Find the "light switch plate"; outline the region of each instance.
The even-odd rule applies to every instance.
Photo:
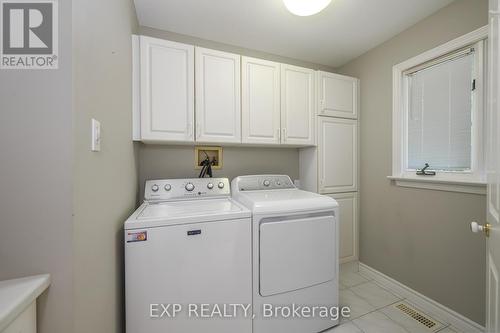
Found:
[[[99,152],[101,149],[101,133],[100,122],[95,119],[91,119],[91,130],[92,134],[91,151],[94,152]]]

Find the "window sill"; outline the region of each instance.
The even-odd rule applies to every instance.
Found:
[[[486,195],[487,183],[480,181],[458,181],[452,180],[431,178],[415,177],[387,176],[387,178],[394,182],[397,186],[413,188],[417,188],[433,190],[453,192],[467,193],[483,195]]]

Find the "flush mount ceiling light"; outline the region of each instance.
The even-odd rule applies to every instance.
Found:
[[[324,9],[330,4],[332,0],[283,0],[286,7],[290,12],[298,16],[310,16],[316,14],[320,12]]]

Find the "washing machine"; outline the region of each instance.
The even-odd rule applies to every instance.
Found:
[[[125,223],[125,271],[126,333],[163,333],[167,332],[184,333],[204,332],[211,333],[252,333],[252,314],[235,305],[250,307],[252,300],[251,259],[251,212],[231,198],[229,181],[225,178],[211,179],[186,179],[152,180],[145,183],[145,201]]]
[[[254,176],[241,176],[234,179],[231,184],[234,199],[238,201],[252,211],[252,229],[253,273],[252,277],[254,314],[253,333],[311,333],[320,332],[338,324],[337,316],[339,291],[338,287],[339,279],[338,238],[339,213],[337,201],[329,197],[297,189],[289,177],[284,175],[258,175]],[[329,309],[328,315],[323,311]]]

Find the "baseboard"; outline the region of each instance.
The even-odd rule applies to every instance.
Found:
[[[362,263],[359,263],[359,273],[372,279],[379,284],[392,292],[414,304],[423,310],[428,309],[430,315],[434,314],[438,317],[450,324],[461,332],[474,333],[485,333],[485,328],[477,323],[467,318],[453,310],[427,297],[399,282],[374,269]]]

